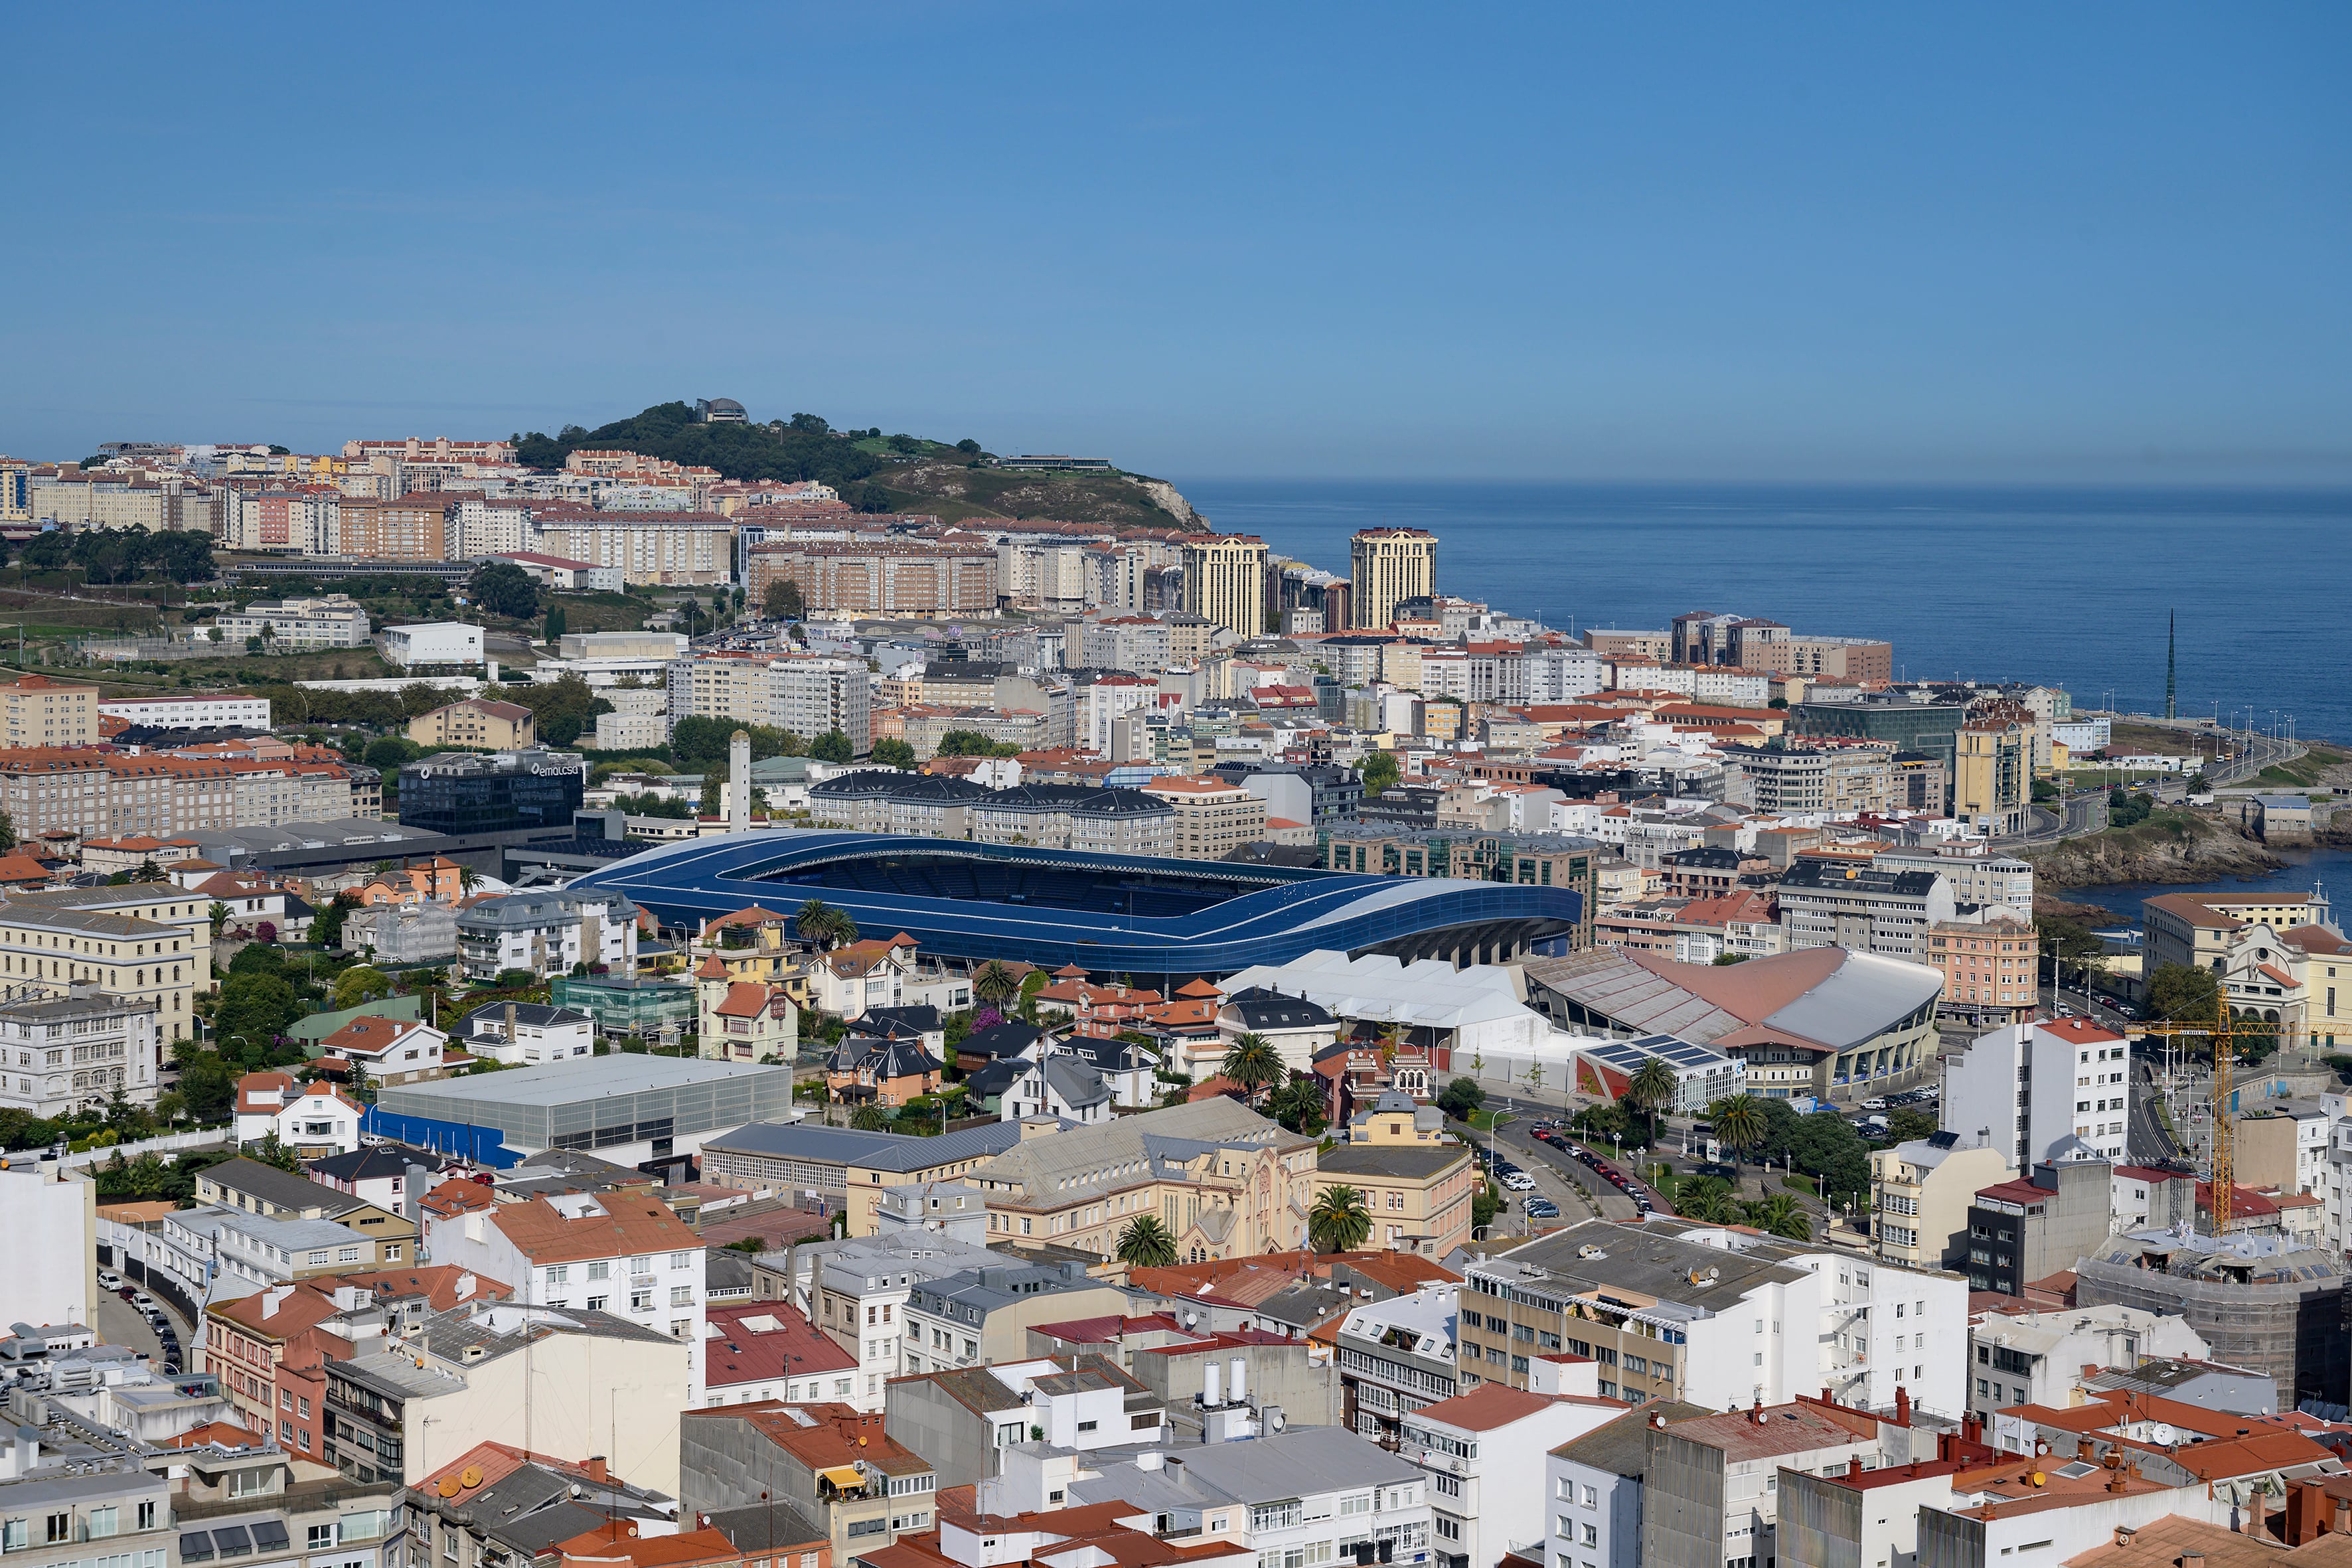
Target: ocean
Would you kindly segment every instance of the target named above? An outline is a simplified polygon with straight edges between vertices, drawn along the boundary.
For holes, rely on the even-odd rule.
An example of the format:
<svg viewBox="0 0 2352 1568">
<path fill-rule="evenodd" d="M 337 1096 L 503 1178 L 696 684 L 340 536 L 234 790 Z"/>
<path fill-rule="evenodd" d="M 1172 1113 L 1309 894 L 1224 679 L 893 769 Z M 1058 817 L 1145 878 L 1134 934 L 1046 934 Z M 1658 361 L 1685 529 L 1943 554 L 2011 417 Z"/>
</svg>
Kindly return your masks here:
<svg viewBox="0 0 2352 1568">
<path fill-rule="evenodd" d="M 2229 715 L 2263 729 L 2293 720 L 2297 737 L 2352 740 L 2352 693 L 2340 647 L 2344 589 L 2352 583 L 2352 490 L 1726 486 L 1177 479 L 1179 489 L 1220 531 L 1257 533 L 1277 552 L 1346 575 L 1351 533 L 1376 524 L 1422 527 L 1438 535 L 1438 590 L 1561 627 L 1661 627 L 1683 611 L 1730 612 L 1780 620 L 1801 632 L 1885 637 L 1904 678 L 2030 681 L 2064 686 L 2079 708 L 2162 711 L 2168 614 L 2179 615 L 2178 713 Z"/>
</svg>

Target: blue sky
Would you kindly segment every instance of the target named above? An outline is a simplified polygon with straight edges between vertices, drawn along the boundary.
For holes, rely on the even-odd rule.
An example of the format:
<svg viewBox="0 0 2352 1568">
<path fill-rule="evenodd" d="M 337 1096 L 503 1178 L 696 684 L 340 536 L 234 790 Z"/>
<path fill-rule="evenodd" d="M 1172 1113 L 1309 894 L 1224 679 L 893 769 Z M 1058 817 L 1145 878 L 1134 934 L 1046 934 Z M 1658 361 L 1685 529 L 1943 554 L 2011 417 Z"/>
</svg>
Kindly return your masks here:
<svg viewBox="0 0 2352 1568">
<path fill-rule="evenodd" d="M 26 8 L 12 28 L 13 88 L 0 101 L 17 242 L 0 252 L 0 451 L 70 459 L 104 438 L 264 439 L 316 450 L 354 435 L 482 435 L 612 418 L 667 397 L 734 395 L 761 418 L 797 411 L 1013 450 L 1076 450 L 1173 478 L 1263 476 L 2340 482 L 2352 478 L 2351 10 L 2339 5 L 1889 7 L 839 5 Z"/>
</svg>

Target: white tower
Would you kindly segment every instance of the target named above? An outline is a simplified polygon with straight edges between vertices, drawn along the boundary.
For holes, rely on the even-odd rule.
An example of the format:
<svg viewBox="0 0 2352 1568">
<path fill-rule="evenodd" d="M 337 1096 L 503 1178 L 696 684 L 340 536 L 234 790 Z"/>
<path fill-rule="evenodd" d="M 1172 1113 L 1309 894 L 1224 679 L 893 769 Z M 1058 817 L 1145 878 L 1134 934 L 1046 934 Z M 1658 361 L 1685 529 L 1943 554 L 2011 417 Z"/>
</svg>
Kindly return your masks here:
<svg viewBox="0 0 2352 1568">
<path fill-rule="evenodd" d="M 751 756 L 750 737 L 746 731 L 739 729 L 731 738 L 730 751 L 730 773 L 727 787 L 729 831 L 746 832 L 751 829 Z"/>
</svg>

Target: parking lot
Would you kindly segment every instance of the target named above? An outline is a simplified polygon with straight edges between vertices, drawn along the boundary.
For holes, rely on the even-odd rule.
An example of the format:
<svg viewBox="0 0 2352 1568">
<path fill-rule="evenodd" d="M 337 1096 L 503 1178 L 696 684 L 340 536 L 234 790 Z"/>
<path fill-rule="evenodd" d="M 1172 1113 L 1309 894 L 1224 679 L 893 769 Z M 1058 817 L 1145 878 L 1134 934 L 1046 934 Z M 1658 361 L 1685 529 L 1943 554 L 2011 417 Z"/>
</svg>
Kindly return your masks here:
<svg viewBox="0 0 2352 1568">
<path fill-rule="evenodd" d="M 121 1277 L 102 1269 L 95 1302 L 97 1321 L 91 1326 L 105 1342 L 148 1353 L 158 1372 L 186 1368 L 186 1339 L 189 1329 L 163 1301 L 151 1296 L 154 1312 L 125 1298 L 124 1290 L 138 1290 L 125 1280 L 119 1288 L 109 1288 L 105 1281 Z"/>
</svg>

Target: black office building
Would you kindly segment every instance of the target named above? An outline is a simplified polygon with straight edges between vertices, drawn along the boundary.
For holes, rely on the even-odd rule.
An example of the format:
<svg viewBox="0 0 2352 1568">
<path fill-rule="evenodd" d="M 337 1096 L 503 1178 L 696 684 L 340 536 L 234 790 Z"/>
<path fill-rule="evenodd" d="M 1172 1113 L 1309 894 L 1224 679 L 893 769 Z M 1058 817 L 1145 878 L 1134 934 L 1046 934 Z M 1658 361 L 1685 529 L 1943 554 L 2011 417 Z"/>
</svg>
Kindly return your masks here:
<svg viewBox="0 0 2352 1568">
<path fill-rule="evenodd" d="M 569 827 L 583 799 L 586 764 L 580 754 L 534 749 L 492 754 L 439 753 L 402 767 L 399 777 L 399 822 L 454 836 L 547 827 Z"/>
</svg>

